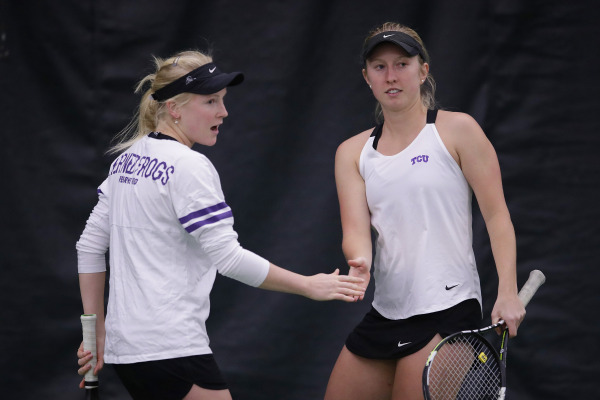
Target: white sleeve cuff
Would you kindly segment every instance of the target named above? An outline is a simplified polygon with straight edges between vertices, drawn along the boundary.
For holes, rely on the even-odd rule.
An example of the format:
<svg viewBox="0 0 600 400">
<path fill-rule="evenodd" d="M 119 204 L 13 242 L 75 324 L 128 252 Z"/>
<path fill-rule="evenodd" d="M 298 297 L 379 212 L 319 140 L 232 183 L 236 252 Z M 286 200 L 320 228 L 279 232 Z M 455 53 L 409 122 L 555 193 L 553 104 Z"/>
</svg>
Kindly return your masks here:
<svg viewBox="0 0 600 400">
<path fill-rule="evenodd" d="M 91 253 L 80 251 L 77 252 L 78 258 L 78 273 L 97 273 L 106 271 L 106 263 L 104 254 Z"/>
<path fill-rule="evenodd" d="M 219 273 L 230 278 L 237 280 L 245 284 L 255 287 L 260 286 L 266 278 L 269 271 L 270 262 L 254 253 L 243 248 L 238 245 L 228 254 L 227 263 L 223 265 L 218 265 Z"/>
</svg>

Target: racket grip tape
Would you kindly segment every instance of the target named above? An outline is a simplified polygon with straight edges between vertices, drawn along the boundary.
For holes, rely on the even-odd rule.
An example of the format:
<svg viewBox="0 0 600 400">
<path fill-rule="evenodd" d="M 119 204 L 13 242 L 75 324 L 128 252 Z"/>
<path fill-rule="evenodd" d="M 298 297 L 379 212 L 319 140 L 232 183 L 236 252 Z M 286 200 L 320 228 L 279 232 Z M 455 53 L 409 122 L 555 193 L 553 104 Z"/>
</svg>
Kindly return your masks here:
<svg viewBox="0 0 600 400">
<path fill-rule="evenodd" d="M 524 306 L 528 306 L 527 305 L 540 286 L 545 282 L 545 275 L 541 271 L 536 269 L 531 271 L 529 277 L 527 281 L 523 286 L 518 295 L 520 299 Z"/>
<path fill-rule="evenodd" d="M 86 389 L 98 388 L 98 377 L 92 373 L 96 367 L 97 361 L 96 330 L 96 314 L 85 314 L 81 316 L 81 320 L 83 336 L 83 342 L 84 350 L 91 351 L 93 357 L 90 363 L 92 367 L 85 375 L 85 380 L 84 384 Z"/>
</svg>

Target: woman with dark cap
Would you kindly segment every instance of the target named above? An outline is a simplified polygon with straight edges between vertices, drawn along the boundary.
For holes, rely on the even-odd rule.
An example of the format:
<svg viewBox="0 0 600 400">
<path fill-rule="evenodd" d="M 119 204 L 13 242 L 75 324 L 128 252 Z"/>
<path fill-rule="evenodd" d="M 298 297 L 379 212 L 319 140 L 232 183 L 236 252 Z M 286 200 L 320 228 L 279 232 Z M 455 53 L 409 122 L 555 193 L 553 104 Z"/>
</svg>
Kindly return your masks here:
<svg viewBox="0 0 600 400">
<path fill-rule="evenodd" d="M 80 285 L 84 313 L 97 315 L 97 374 L 105 362 L 111 363 L 134 399 L 231 399 L 231 395 L 212 355 L 205 324 L 210 309 L 209 296 L 217 272 L 255 287 L 302 295 L 315 300 L 336 300 L 354 301 L 355 296 L 363 294 L 362 278 L 340 276 L 338 271 L 306 277 L 278 267 L 240 246 L 233 225 L 232 211 L 225 201 L 217 171 L 205 156 L 190 149 L 195 144 L 214 146 L 224 119 L 228 116 L 224 103 L 227 88 L 243 82 L 242 73 L 221 72 L 209 56 L 197 51 L 186 51 L 165 60 L 156 58 L 156 71 L 142 79 L 137 88 L 138 93 L 146 83 L 151 87 L 142 96 L 137 119 L 119 137 L 118 143 L 110 150 L 120 153 L 110 167 L 108 176 L 98 189 L 98 201 L 77 244 Z M 105 253 L 110 248 L 110 280 L 106 322 L 104 318 Z M 81 376 L 90 369 L 91 353 L 80 347 L 78 353 Z"/>
<path fill-rule="evenodd" d="M 480 284 L 472 246 L 471 196 L 474 191 L 488 230 L 499 279 L 498 296 L 492 312 L 493 323 L 503 319 L 513 337 L 526 312 L 517 295 L 516 272 L 516 243 L 514 230 L 504 197 L 498 160 L 495 151 L 476 121 L 466 114 L 435 109 L 434 82 L 429 72 L 429 57 L 421 39 L 414 30 L 395 23 L 387 23 L 369 33 L 363 48 L 363 76 L 377 101 L 378 125 L 341 143 L 336 154 L 335 172 L 343 230 L 343 250 L 350 267 L 349 275 L 364 278 L 367 287 L 373 265 L 376 284 L 372 308 L 349 335 L 330 376 L 325 400 L 423 399 L 421 376 L 428 355 L 442 338 L 457 331 L 478 328 L 482 321 Z M 375 257 L 372 261 L 372 229 L 376 239 Z"/>
</svg>

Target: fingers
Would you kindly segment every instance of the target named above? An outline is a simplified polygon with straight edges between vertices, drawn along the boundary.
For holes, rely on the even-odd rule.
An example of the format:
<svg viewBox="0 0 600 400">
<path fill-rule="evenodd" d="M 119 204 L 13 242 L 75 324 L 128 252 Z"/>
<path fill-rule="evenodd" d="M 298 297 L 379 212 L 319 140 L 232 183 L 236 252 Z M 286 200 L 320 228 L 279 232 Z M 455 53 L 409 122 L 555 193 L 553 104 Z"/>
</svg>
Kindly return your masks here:
<svg viewBox="0 0 600 400">
<path fill-rule="evenodd" d="M 79 357 L 77 362 L 80 367 L 78 370 L 78 374 L 81 376 L 85 375 L 92 367 L 90 363 L 93 357 L 92 353 L 89 351 L 78 351 L 78 357 Z M 94 369 L 94 375 L 98 375 L 99 371 L 103 368 L 103 361 L 99 358 Z"/>
<path fill-rule="evenodd" d="M 357 277 L 345 275 L 343 275 L 338 277 L 338 281 L 340 282 L 353 283 L 357 284 L 364 283 L 365 281 L 365 279 Z"/>
<path fill-rule="evenodd" d="M 84 351 L 80 354 L 78 351 L 78 364 L 79 366 L 83 366 L 87 364 L 88 362 L 92 360 L 93 356 L 91 352 L 89 351 Z"/>
<path fill-rule="evenodd" d="M 79 374 L 77 375 L 83 376 L 90 370 L 92 366 L 88 363 L 80 367 L 77 372 Z M 81 359 L 77 362 L 80 363 L 82 359 Z"/>
<path fill-rule="evenodd" d="M 335 301 L 336 300 L 340 300 L 346 302 L 357 302 L 357 300 L 359 296 L 350 296 L 339 293 L 334 296 Z"/>
<path fill-rule="evenodd" d="M 96 366 L 94 370 L 94 375 L 98 375 L 100 371 L 103 367 L 103 360 L 99 358 L 98 357 Z"/>
<path fill-rule="evenodd" d="M 82 389 L 84 389 L 85 385 L 85 378 L 84 378 L 80 381 L 79 386 L 79 388 Z"/>
<path fill-rule="evenodd" d="M 518 327 L 519 323 L 518 321 L 511 321 L 506 323 L 507 326 L 509 331 L 509 337 L 511 338 L 517 336 Z"/>
<path fill-rule="evenodd" d="M 77 351 L 77 356 L 78 358 L 82 358 L 85 355 L 86 351 L 85 351 L 83 346 L 83 342 L 82 341 Z"/>
<path fill-rule="evenodd" d="M 364 297 L 365 289 L 359 285 L 346 283 L 341 286 L 337 288 L 336 292 L 344 296 L 351 297 L 354 302 L 356 298 L 362 300 Z"/>
</svg>

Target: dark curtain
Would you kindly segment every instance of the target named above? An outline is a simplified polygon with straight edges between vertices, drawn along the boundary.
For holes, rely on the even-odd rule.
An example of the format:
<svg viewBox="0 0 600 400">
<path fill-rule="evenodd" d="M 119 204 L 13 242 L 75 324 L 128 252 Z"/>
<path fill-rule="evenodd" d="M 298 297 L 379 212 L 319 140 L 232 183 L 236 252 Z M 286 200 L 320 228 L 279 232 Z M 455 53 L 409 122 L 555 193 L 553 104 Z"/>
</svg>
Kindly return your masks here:
<svg viewBox="0 0 600 400">
<path fill-rule="evenodd" d="M 75 246 L 112 158 L 104 155 L 112 136 L 128 123 L 140 98 L 133 93 L 135 83 L 151 70 L 151 55 L 166 56 L 184 48 L 210 49 L 223 70 L 242 70 L 247 76 L 243 85 L 230 89 L 227 97 L 228 115 L 215 148 L 196 147 L 215 163 L 243 246 L 288 269 L 307 275 L 346 268 L 341 248 L 341 231 L 333 171 L 335 149 L 344 139 L 373 126 L 374 100 L 361 76 L 359 56 L 363 38 L 371 28 L 390 19 L 414 27 L 424 39 L 432 58 L 431 71 L 438 83 L 437 97 L 442 108 L 470 113 L 479 122 L 497 150 L 503 173 L 504 190 L 518 238 L 518 278 L 521 286 L 534 267 L 546 272 L 547 282 L 532 301 L 518 337 L 509 343 L 508 399 L 600 398 L 593 376 L 600 369 L 597 319 L 600 300 L 595 291 L 600 255 L 598 198 L 600 105 L 596 91 L 600 84 L 598 4 L 583 1 L 479 0 L 367 2 L 363 1 L 126 1 L 108 0 L 16 1 L 0 0 L 0 112 L 2 117 L 0 167 L 2 174 L 0 260 L 0 399 L 76 399 L 83 395 L 79 390 L 75 352 L 81 340 L 80 307 Z M 349 331 L 370 307 L 372 284 L 364 302 L 356 304 L 314 302 L 301 297 L 258 290 L 219 276 L 212 293 L 212 311 L 208 323 L 211 346 L 236 399 L 322 399 L 331 369 Z M 497 278 L 485 226 L 476 207 L 474 213 L 474 245 L 481 277 L 487 321 L 496 296 Z M 129 398 L 109 365 L 101 375 L 103 399 Z"/>
</svg>

